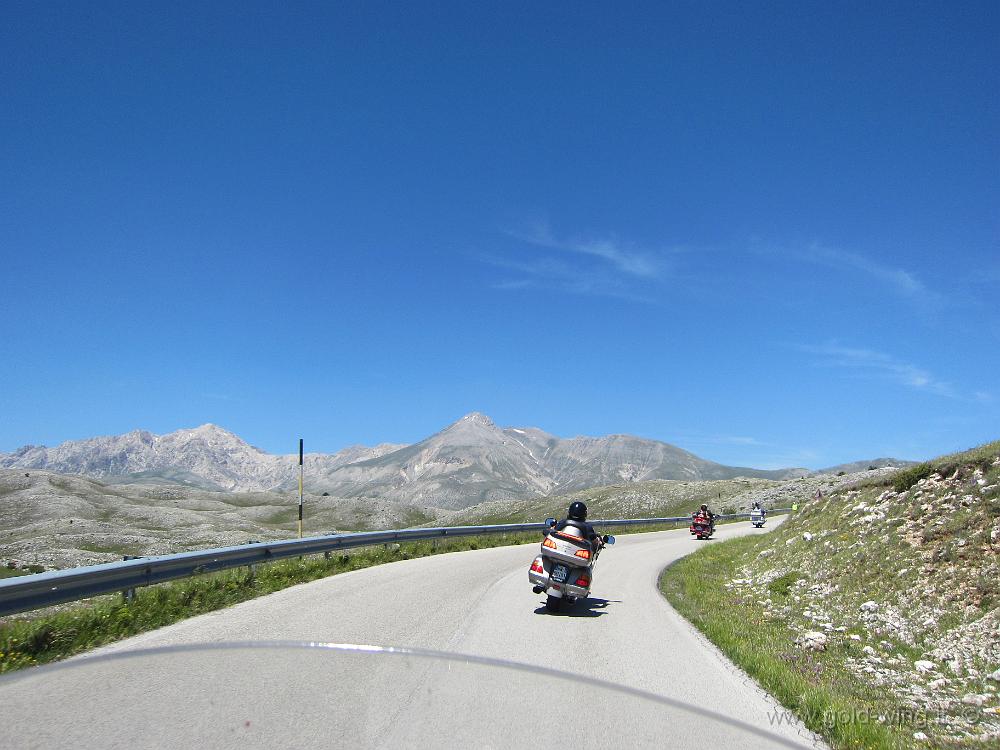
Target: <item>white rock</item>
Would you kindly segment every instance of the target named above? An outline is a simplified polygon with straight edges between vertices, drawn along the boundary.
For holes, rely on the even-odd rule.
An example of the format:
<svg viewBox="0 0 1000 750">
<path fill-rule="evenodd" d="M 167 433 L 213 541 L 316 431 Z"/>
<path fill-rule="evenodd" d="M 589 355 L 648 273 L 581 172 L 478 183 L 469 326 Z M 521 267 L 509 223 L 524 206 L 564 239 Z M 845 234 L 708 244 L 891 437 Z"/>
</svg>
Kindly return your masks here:
<svg viewBox="0 0 1000 750">
<path fill-rule="evenodd" d="M 804 634 L 800 641 L 801 645 L 808 650 L 821 651 L 825 650 L 827 642 L 827 638 L 826 634 L 818 631 L 809 631 Z"/>
<path fill-rule="evenodd" d="M 978 707 L 983 705 L 987 701 L 988 696 L 971 693 L 969 693 L 961 698 L 963 704 L 976 706 Z"/>
<path fill-rule="evenodd" d="M 988 675 L 987 679 L 1000 682 L 1000 669 L 997 670 Z"/>
<path fill-rule="evenodd" d="M 948 680 L 944 678 L 940 678 L 932 681 L 928 683 L 928 688 L 933 690 L 937 690 L 945 686 L 948 682 Z"/>
<path fill-rule="evenodd" d="M 860 605 L 860 610 L 866 612 L 873 612 L 878 610 L 879 606 L 876 602 L 872 601 L 868 601 Z"/>
<path fill-rule="evenodd" d="M 913 734 L 913 739 L 922 741 L 928 739 L 928 735 L 921 731 L 918 731 Z"/>
<path fill-rule="evenodd" d="M 927 660 L 917 660 L 914 665 L 918 673 L 925 673 L 933 671 L 935 668 L 935 663 Z"/>
<path fill-rule="evenodd" d="M 811 541 L 813 537 L 813 536 L 810 532 L 803 532 L 802 537 L 805 541 Z"/>
<path fill-rule="evenodd" d="M 853 641 L 861 641 L 861 636 L 857 634 L 849 634 L 849 639 Z"/>
<path fill-rule="evenodd" d="M 876 654 L 874 653 L 876 653 L 874 648 L 868 645 L 867 645 L 863 647 L 862 651 L 866 654 L 871 656 Z"/>
</svg>

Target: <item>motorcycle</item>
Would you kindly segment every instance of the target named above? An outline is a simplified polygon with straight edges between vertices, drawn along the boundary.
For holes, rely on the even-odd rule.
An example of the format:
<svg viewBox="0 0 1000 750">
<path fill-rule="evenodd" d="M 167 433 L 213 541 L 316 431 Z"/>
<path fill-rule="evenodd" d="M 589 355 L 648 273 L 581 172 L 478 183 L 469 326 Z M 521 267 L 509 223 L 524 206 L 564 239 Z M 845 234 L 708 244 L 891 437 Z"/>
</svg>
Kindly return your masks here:
<svg viewBox="0 0 1000 750">
<path fill-rule="evenodd" d="M 698 540 L 709 539 L 714 533 L 715 527 L 714 519 L 710 519 L 708 515 L 702 511 L 698 511 L 692 515 L 692 522 L 689 529 L 691 534 L 696 536 Z"/>
<path fill-rule="evenodd" d="M 584 537 L 584 530 L 570 522 L 561 530 L 554 530 L 556 522 L 553 517 L 546 520 L 547 528 L 544 532 L 539 555 L 534 558 L 529 569 L 529 582 L 533 584 L 533 593 L 538 594 L 547 593 L 546 610 L 557 613 L 564 604 L 570 606 L 578 600 L 588 597 L 592 586 L 594 565 L 603 545 L 614 545 L 615 537 L 607 534 L 601 537 L 601 545 L 593 545 Z"/>
<path fill-rule="evenodd" d="M 750 513 L 750 518 L 752 525 L 756 528 L 761 528 L 765 525 L 766 516 L 765 511 L 760 508 L 753 508 Z"/>
</svg>

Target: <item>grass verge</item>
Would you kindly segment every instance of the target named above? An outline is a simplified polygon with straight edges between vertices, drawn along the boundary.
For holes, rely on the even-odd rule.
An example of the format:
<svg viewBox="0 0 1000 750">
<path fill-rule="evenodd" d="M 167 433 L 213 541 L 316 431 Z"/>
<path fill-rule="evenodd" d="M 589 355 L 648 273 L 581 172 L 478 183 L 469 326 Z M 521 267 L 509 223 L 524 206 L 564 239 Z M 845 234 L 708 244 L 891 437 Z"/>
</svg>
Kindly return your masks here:
<svg viewBox="0 0 1000 750">
<path fill-rule="evenodd" d="M 874 748 L 885 750 L 914 746 L 913 733 L 920 730 L 922 718 L 907 710 L 883 691 L 859 683 L 844 665 L 843 660 L 856 648 L 852 642 L 836 644 L 825 652 L 808 651 L 793 644 L 794 634 L 785 623 L 772 618 L 754 599 L 727 587 L 747 553 L 759 542 L 756 537 L 745 537 L 707 546 L 669 566 L 660 577 L 660 589 L 671 604 L 711 640 L 727 656 L 787 708 L 796 713 L 808 728 L 823 736 L 834 748 Z M 761 598 L 787 596 L 797 574 L 792 573 L 768 592 L 757 592 Z M 780 717 L 766 717 L 775 723 Z"/>
</svg>

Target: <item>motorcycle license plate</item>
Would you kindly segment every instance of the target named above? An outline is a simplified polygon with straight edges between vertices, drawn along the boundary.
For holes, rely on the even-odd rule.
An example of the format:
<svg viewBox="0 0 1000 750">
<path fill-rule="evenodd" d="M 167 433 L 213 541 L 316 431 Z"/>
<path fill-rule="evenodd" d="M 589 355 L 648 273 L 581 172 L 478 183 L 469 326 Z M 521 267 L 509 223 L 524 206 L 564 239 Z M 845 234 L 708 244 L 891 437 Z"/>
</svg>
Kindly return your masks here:
<svg viewBox="0 0 1000 750">
<path fill-rule="evenodd" d="M 551 576 L 551 579 L 556 582 L 561 583 L 566 580 L 568 573 L 567 567 L 563 565 L 556 565 L 553 569 Z"/>
</svg>

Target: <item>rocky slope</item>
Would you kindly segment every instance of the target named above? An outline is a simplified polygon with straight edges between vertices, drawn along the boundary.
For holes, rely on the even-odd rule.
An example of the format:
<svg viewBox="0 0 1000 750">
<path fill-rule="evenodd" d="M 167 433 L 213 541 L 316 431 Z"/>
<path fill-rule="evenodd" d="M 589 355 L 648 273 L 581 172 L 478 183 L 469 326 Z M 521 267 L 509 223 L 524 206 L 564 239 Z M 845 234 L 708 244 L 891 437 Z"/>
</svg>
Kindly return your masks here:
<svg viewBox="0 0 1000 750">
<path fill-rule="evenodd" d="M 44 471 L 0 470 L 0 565 L 38 565 L 50 569 L 121 560 L 123 555 L 154 555 L 246 543 L 253 540 L 287 539 L 295 536 L 297 526 L 297 495 L 290 493 L 264 492 L 222 493 L 177 486 L 108 485 L 89 478 L 56 474 Z M 336 531 L 410 527 L 433 517 L 412 505 L 403 506 L 379 500 L 358 500 L 306 495 L 305 528 L 307 534 L 324 534 Z"/>
<path fill-rule="evenodd" d="M 926 723 L 915 739 L 933 742 L 1000 742 L 1000 492 L 1000 445 L 1000 441 L 975 450 L 898 472 L 890 479 L 867 480 L 811 499 L 766 542 L 761 542 L 730 586 L 765 608 L 765 616 L 787 623 L 801 649 L 809 650 L 841 649 L 856 679 L 892 692 L 906 709 Z"/>
</svg>

